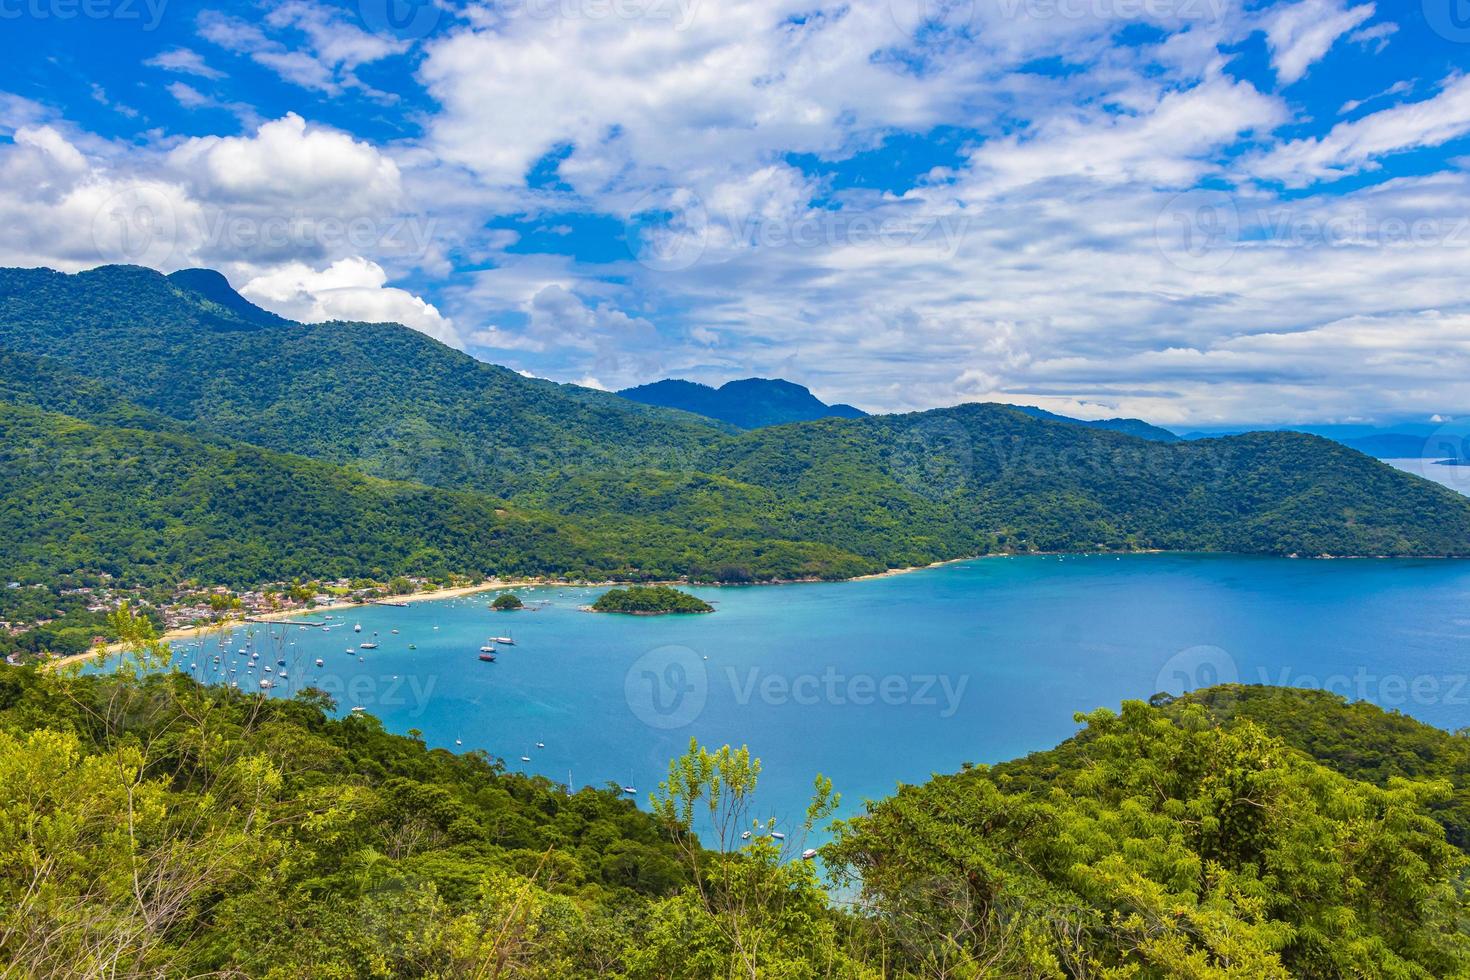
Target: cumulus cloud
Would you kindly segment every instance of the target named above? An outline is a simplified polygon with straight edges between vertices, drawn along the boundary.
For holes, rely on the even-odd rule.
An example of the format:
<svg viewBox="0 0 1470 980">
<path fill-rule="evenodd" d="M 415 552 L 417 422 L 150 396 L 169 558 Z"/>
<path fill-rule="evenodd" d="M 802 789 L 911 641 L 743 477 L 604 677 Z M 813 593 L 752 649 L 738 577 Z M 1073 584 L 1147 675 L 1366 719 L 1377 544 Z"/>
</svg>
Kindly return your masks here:
<svg viewBox="0 0 1470 980">
<path fill-rule="evenodd" d="M 402 323 L 452 346 L 463 346 L 451 320 L 442 316 L 434 306 L 404 290 L 387 286 L 388 275 L 377 263 L 361 258 L 340 260 L 319 271 L 299 263 L 291 263 L 250 279 L 240 289 L 241 294 L 264 307 L 285 316 L 306 322 L 337 320 Z"/>
<path fill-rule="evenodd" d="M 289 117 L 251 137 L 191 141 L 142 160 L 93 158 L 55 125 L 24 126 L 16 131 L 10 146 L 0 146 L 0 265 L 47 265 L 71 272 L 114 261 L 140 264 L 166 271 L 199 264 L 221 268 L 246 285 L 241 292 L 284 315 L 306 320 L 345 319 L 401 322 L 450 344 L 460 343 L 452 321 L 423 299 L 389 284 L 389 275 L 378 262 L 355 253 L 351 227 L 333 216 L 344 206 L 388 204 L 398 193 L 396 169 L 373 149 L 335 132 L 310 130 L 299 118 Z M 309 181 L 311 210 L 284 208 L 281 181 Z M 326 219 L 338 220 L 339 235 L 322 234 Z M 383 244 L 375 226 L 365 229 L 371 244 Z"/>
<path fill-rule="evenodd" d="M 272 204 L 286 204 L 329 197 L 333 204 L 350 209 L 393 205 L 402 189 L 398 166 L 371 145 L 336 130 L 308 126 L 304 119 L 293 112 L 261 126 L 253 136 L 192 138 L 171 151 L 168 162 L 209 195 L 227 200 Z"/>
</svg>

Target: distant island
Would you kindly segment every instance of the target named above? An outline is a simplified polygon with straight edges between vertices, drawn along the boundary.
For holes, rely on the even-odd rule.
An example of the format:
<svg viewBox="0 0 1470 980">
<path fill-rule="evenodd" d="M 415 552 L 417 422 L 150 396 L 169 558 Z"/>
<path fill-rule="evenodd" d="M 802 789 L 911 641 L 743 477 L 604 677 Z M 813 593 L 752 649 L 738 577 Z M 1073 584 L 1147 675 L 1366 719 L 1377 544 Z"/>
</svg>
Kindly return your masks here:
<svg viewBox="0 0 1470 980">
<path fill-rule="evenodd" d="M 633 586 L 623 589 L 613 589 L 604 594 L 589 608 L 595 612 L 619 613 L 635 615 L 650 615 L 704 613 L 715 612 L 712 605 L 697 597 L 667 586 Z"/>
<path fill-rule="evenodd" d="M 491 604 L 491 609 L 495 611 L 513 611 L 521 609 L 525 606 L 522 601 L 516 594 L 507 592 L 501 594 L 495 598 Z"/>
</svg>

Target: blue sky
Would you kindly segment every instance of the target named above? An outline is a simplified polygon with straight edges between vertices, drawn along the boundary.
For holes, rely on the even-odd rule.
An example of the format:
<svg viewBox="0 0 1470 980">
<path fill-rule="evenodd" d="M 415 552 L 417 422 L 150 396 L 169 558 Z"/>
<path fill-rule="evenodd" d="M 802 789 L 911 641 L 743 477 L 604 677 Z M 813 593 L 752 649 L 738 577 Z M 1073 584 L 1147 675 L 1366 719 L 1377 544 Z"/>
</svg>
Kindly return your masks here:
<svg viewBox="0 0 1470 980">
<path fill-rule="evenodd" d="M 829 399 L 884 411 L 996 399 L 1092 417 L 1127 413 L 1171 425 L 1385 421 L 1470 412 L 1470 11 L 1461 0 L 1238 2 L 1234 0 L 881 0 L 825 4 L 802 0 L 509 0 L 505 3 L 217 3 L 176 0 L 0 0 L 0 263 L 76 270 L 111 261 L 220 268 L 248 298 L 294 318 L 396 319 L 485 359 L 544 377 L 615 389 L 672 375 L 711 382 L 752 375 L 787 376 Z"/>
</svg>

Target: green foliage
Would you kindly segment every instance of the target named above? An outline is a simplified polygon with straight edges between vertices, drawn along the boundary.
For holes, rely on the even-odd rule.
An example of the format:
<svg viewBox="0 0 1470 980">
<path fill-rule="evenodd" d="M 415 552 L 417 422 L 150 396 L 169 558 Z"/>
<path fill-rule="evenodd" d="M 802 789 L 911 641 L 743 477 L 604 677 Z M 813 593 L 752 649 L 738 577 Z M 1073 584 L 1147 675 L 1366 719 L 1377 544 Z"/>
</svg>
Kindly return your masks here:
<svg viewBox="0 0 1470 980">
<path fill-rule="evenodd" d="M 496 611 L 510 611 L 522 609 L 524 605 L 521 599 L 514 593 L 507 592 L 499 595 L 492 601 L 491 608 Z"/>
<path fill-rule="evenodd" d="M 817 776 L 813 799 L 794 845 L 777 837 L 777 821 L 753 822 L 750 817 L 761 766 L 745 746 L 710 751 L 691 738 L 689 752 L 670 763 L 669 775 L 650 800 L 654 814 L 682 847 L 695 884 L 656 910 L 657 929 L 636 963 L 639 968 L 659 977 L 858 977 L 876 974 L 843 948 L 839 938 L 846 923 L 831 908 L 809 861 L 789 859 L 820 820 L 828 818 L 838 803 L 829 781 Z M 692 831 L 696 824 L 708 827 L 715 843 L 709 851 L 700 846 Z"/>
<path fill-rule="evenodd" d="M 274 700 L 198 685 L 180 675 L 156 672 L 79 676 L 0 667 L 0 961 L 21 976 L 181 976 L 219 971 L 241 976 L 381 977 L 494 975 L 493 963 L 506 964 L 502 976 L 596 976 L 605 962 L 621 962 L 639 916 L 690 881 L 678 849 L 658 823 L 613 791 L 584 789 L 569 795 L 544 779 L 511 774 L 481 754 L 456 756 L 383 731 L 373 717 L 329 718 L 322 695 Z M 154 640 L 137 620 L 121 629 L 142 654 Z"/>
<path fill-rule="evenodd" d="M 1451 792 L 1450 784 L 1390 780 L 1385 788 L 1354 781 L 1307 757 L 1250 720 L 1217 725 L 1198 703 L 1167 711 L 1130 701 L 1119 716 L 1104 709 L 1084 717 L 1087 729 L 1061 749 L 995 768 L 978 768 L 901 791 L 845 825 L 825 856 L 861 894 L 897 952 L 899 966 L 926 975 L 1209 977 L 1448 977 L 1470 971 L 1470 938 L 1464 930 L 1466 856 L 1449 844 L 1426 808 Z"/>
<path fill-rule="evenodd" d="M 761 766 L 746 748 L 689 746 L 643 813 L 615 790 L 567 792 L 543 779 L 513 774 L 479 752 L 458 756 L 385 732 L 372 716 L 331 717 L 327 696 L 308 691 L 291 700 L 251 696 L 154 669 L 158 645 L 151 624 L 124 608 L 112 626 L 135 655 L 126 673 L 85 675 L 0 667 L 0 961 L 17 976 L 467 977 L 755 978 L 1085 977 L 1090 978 L 1453 977 L 1470 975 L 1462 853 L 1447 843 L 1430 807 L 1464 781 L 1409 782 L 1388 770 L 1437 739 L 1409 724 L 1385 723 L 1381 788 L 1323 766 L 1246 715 L 1290 723 L 1291 705 L 1325 723 L 1357 709 L 1309 692 L 1217 688 L 1171 704 L 1093 712 L 1077 737 L 1049 752 L 908 787 L 845 824 L 823 854 L 844 902 L 833 901 L 811 862 L 793 857 L 837 803 L 830 782 L 818 776 L 810 809 L 795 827 L 751 819 Z"/>
<path fill-rule="evenodd" d="M 1330 692 L 1243 685 L 1223 685 L 1191 693 L 1173 702 L 1169 710 L 1177 713 L 1191 704 L 1201 705 L 1221 724 L 1248 719 L 1330 768 L 1353 779 L 1385 787 L 1398 778 L 1429 781 L 1447 781 L 1454 787 L 1451 796 L 1431 803 L 1430 811 L 1442 824 L 1451 843 L 1470 852 L 1470 739 L 1465 731 L 1453 734 L 1420 722 L 1397 711 L 1388 711 L 1366 701 L 1351 702 Z"/>
<path fill-rule="evenodd" d="M 706 613 L 715 611 L 713 606 L 698 597 L 667 586 L 633 586 L 625 589 L 612 589 L 600 596 L 591 607 L 594 611 L 601 612 L 639 614 L 691 613 Z"/>
</svg>

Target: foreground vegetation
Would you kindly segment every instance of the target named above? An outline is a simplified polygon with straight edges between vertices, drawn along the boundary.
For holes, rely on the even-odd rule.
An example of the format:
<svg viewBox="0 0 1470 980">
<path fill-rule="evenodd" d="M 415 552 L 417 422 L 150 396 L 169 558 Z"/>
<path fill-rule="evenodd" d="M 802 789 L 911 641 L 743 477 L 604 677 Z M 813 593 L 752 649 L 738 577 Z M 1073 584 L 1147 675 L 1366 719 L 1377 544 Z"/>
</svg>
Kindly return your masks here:
<svg viewBox="0 0 1470 980">
<path fill-rule="evenodd" d="M 1088 714 L 1078 735 L 1056 749 L 996 767 L 975 767 L 900 791 L 839 825 L 818 862 L 799 859 L 802 835 L 823 824 L 839 800 L 819 776 L 810 808 L 785 844 L 751 819 L 761 764 L 745 750 L 690 748 L 642 812 L 613 789 L 573 791 L 506 770 L 480 753 L 456 755 L 384 731 L 371 716 L 336 717 L 320 693 L 279 700 L 198 685 L 184 675 L 148 670 L 159 651 L 147 623 L 122 612 L 112 627 L 141 654 L 136 667 L 91 677 L 0 667 L 0 960 L 14 976 L 468 977 L 785 978 L 920 977 L 1449 977 L 1470 975 L 1464 855 L 1443 830 L 1463 827 L 1465 739 L 1374 708 L 1311 692 L 1230 687 Z"/>
</svg>

